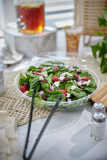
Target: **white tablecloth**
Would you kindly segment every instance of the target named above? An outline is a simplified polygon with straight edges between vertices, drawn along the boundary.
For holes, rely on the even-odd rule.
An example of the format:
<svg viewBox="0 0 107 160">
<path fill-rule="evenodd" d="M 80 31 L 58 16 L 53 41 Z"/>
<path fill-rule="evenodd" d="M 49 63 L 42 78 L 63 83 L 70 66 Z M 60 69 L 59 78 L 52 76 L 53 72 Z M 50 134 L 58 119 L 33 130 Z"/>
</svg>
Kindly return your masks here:
<svg viewBox="0 0 107 160">
<path fill-rule="evenodd" d="M 92 139 L 90 135 L 91 131 L 91 126 L 90 122 L 91 118 L 91 106 L 92 105 L 88 104 L 87 105 L 78 107 L 73 109 L 72 110 L 59 113 L 58 114 L 53 116 L 44 134 L 39 143 L 37 148 L 34 153 L 32 160 L 84 160 L 106 160 L 107 158 L 107 124 L 106 127 L 104 138 L 102 141 L 97 141 Z M 38 135 L 40 130 L 45 122 L 46 118 L 45 118 L 32 122 L 32 127 L 30 137 L 30 141 L 29 145 L 28 152 L 29 153 Z M 19 139 L 20 144 L 22 149 L 23 150 L 25 139 L 27 129 L 27 125 L 23 125 L 25 126 L 18 127 Z"/>
</svg>

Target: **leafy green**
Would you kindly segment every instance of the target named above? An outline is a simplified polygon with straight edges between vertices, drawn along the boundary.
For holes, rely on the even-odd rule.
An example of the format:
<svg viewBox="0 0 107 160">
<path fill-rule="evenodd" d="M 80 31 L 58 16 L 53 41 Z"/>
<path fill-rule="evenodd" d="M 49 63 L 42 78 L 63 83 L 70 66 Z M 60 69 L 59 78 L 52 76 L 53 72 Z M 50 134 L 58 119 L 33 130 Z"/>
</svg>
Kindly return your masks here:
<svg viewBox="0 0 107 160">
<path fill-rule="evenodd" d="M 99 41 L 96 45 L 90 46 L 92 50 L 93 54 L 94 57 L 97 58 L 96 54 L 98 50 L 99 52 L 100 48 Z"/>
<path fill-rule="evenodd" d="M 106 73 L 107 71 L 107 58 L 102 57 L 101 63 L 100 67 L 101 65 L 101 69 L 102 73 Z"/>
<path fill-rule="evenodd" d="M 73 66 L 73 69 L 79 69 L 79 67 L 75 66 Z"/>
<path fill-rule="evenodd" d="M 54 64 L 63 64 L 64 66 L 64 63 L 60 61 L 55 61 Z"/>
<path fill-rule="evenodd" d="M 39 75 L 37 75 L 31 80 L 30 85 L 30 90 L 35 88 L 37 92 L 38 91 L 40 90 L 40 88 Z"/>
<path fill-rule="evenodd" d="M 98 36 L 102 36 L 102 32 L 100 31 L 94 31 L 94 34 L 95 32 Z"/>
<path fill-rule="evenodd" d="M 26 77 L 21 73 L 20 73 L 19 86 L 23 86 L 25 82 L 29 81 L 27 79 L 27 77 Z"/>
<path fill-rule="evenodd" d="M 105 37 L 101 40 L 100 41 L 100 42 L 95 45 L 91 46 L 91 47 L 93 54 L 94 57 L 97 58 L 96 53 L 98 50 L 99 54 L 99 58 L 101 58 L 101 62 L 100 66 L 101 70 L 102 73 L 106 73 L 107 71 L 107 60 L 105 55 L 107 55 L 107 33 L 105 33 Z M 101 28 L 103 28 L 107 27 L 107 8 L 105 12 L 103 9 L 103 12 L 104 18 L 100 16 L 98 16 L 98 23 Z M 98 31 L 95 31 L 93 32 L 100 36 L 102 36 L 102 32 Z"/>
<path fill-rule="evenodd" d="M 35 96 L 35 98 L 42 99 L 40 94 L 36 91 Z M 26 94 L 29 95 L 31 97 L 32 97 L 33 91 L 33 89 L 29 90 L 30 91 Z"/>
<path fill-rule="evenodd" d="M 95 88 L 87 86 L 87 88 L 86 86 L 84 90 L 87 91 L 89 92 L 87 93 L 92 93 L 95 89 Z"/>
<path fill-rule="evenodd" d="M 49 64 L 45 63 L 47 64 L 41 64 L 40 67 L 46 67 L 53 66 L 53 64 Z"/>
<path fill-rule="evenodd" d="M 35 75 L 31 73 L 28 71 L 27 70 L 26 75 L 29 79 L 30 77 L 34 78 L 35 76 Z"/>
<path fill-rule="evenodd" d="M 45 92 L 48 90 L 50 90 L 50 86 L 49 83 L 40 82 L 41 86 L 41 89 Z"/>
<path fill-rule="evenodd" d="M 46 61 L 43 63 L 49 63 L 53 64 L 55 62 L 51 61 Z"/>
<path fill-rule="evenodd" d="M 107 23 L 106 19 L 100 16 L 98 16 L 98 23 L 101 28 L 105 28 L 107 24 Z"/>
<path fill-rule="evenodd" d="M 106 20 L 107 20 L 107 11 L 104 11 L 103 9 L 103 13 Z"/>
<path fill-rule="evenodd" d="M 29 72 L 32 71 L 36 71 L 37 68 L 34 66 L 30 66 L 28 70 Z"/>
<path fill-rule="evenodd" d="M 65 84 L 64 83 L 65 87 L 64 90 L 65 88 L 70 95 L 71 93 L 71 89 L 70 89 L 72 85 L 77 85 L 72 81 L 73 80 L 64 82 Z"/>
<path fill-rule="evenodd" d="M 60 72 L 53 72 L 53 74 L 59 78 L 60 74 Z"/>
<path fill-rule="evenodd" d="M 59 68 L 60 74 L 61 74 L 65 72 L 69 72 L 69 69 L 64 66 L 60 66 Z"/>
<path fill-rule="evenodd" d="M 62 95 L 62 100 L 60 101 L 64 102 L 65 100 L 65 94 L 63 92 L 59 91 L 50 91 L 52 92 L 48 92 L 46 93 L 47 101 L 51 101 L 56 102 L 57 100 L 60 95 L 61 93 Z"/>
<path fill-rule="evenodd" d="M 71 90 L 71 98 L 72 100 L 72 95 L 73 95 L 78 99 L 85 97 L 86 95 L 85 91 L 81 89 L 78 87 L 73 90 Z"/>
<path fill-rule="evenodd" d="M 45 79 L 47 79 L 48 82 L 51 87 L 52 81 L 53 74 L 52 73 L 48 75 Z"/>
<path fill-rule="evenodd" d="M 89 77 L 89 75 L 88 71 L 84 70 L 83 69 L 79 75 L 81 78 L 84 77 Z"/>
</svg>

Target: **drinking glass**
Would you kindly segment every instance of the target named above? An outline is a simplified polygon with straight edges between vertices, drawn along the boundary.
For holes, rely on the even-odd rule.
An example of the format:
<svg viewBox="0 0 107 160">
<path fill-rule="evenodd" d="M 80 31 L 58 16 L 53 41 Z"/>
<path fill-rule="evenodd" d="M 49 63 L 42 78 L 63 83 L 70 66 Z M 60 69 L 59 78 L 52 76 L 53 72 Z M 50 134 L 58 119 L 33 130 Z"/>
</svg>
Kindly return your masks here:
<svg viewBox="0 0 107 160">
<path fill-rule="evenodd" d="M 78 51 L 80 37 L 83 29 L 81 26 L 76 27 L 78 26 L 74 26 L 71 28 L 67 28 L 65 29 L 66 43 L 66 48 L 68 52 L 73 52 L 77 53 Z"/>
</svg>

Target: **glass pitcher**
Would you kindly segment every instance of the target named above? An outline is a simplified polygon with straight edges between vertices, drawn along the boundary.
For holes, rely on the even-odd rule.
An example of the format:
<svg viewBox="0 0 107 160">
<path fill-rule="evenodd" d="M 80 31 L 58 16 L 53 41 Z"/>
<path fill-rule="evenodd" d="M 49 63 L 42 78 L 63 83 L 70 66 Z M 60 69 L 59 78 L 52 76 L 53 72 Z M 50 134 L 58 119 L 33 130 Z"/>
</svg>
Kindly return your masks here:
<svg viewBox="0 0 107 160">
<path fill-rule="evenodd" d="M 44 29 L 45 24 L 44 11 L 44 0 L 14 0 L 14 4 L 16 13 L 16 19 L 18 30 L 22 33 L 33 34 L 37 33 L 41 33 Z"/>
</svg>

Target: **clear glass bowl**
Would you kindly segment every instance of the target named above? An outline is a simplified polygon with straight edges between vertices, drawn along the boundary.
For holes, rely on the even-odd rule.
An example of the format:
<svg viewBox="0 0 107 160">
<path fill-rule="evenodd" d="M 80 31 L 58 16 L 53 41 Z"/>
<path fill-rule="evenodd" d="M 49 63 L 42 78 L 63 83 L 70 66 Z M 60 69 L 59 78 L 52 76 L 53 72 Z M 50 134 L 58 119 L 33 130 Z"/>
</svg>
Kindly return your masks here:
<svg viewBox="0 0 107 160">
<path fill-rule="evenodd" d="M 73 63 L 75 64 L 72 63 L 73 66 L 74 64 L 79 67 L 79 68 L 83 70 L 83 69 L 88 71 L 93 77 L 96 83 L 97 87 L 94 92 L 87 96 L 80 99 L 68 102 L 60 102 L 59 107 L 58 106 L 57 110 L 67 110 L 75 107 L 80 106 L 87 102 L 96 92 L 99 88 L 100 86 L 100 80 L 97 74 L 92 70 L 85 66 L 84 66 L 77 64 Z M 39 107 L 44 107 L 50 110 L 52 109 L 55 104 L 55 102 L 47 101 L 34 101 L 34 104 Z M 18 83 L 19 83 L 19 81 L 20 73 L 18 73 L 18 74 L 15 78 L 15 87 L 17 91 L 21 96 L 30 101 L 32 100 L 32 98 L 26 95 L 20 91 Z M 23 73 L 24 74 L 28 68 L 22 71 L 20 72 Z"/>
</svg>

